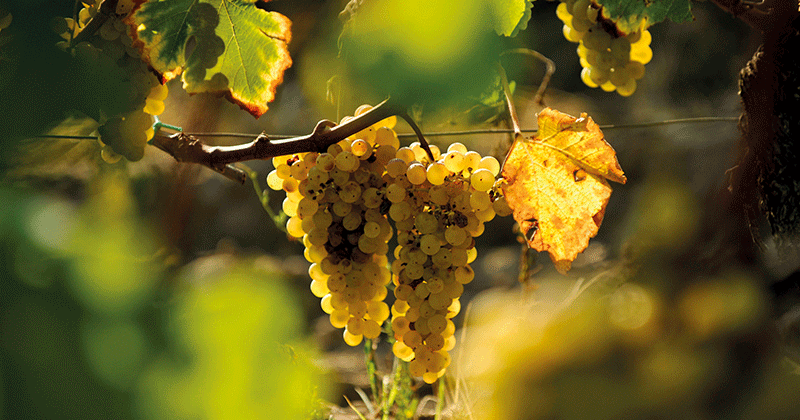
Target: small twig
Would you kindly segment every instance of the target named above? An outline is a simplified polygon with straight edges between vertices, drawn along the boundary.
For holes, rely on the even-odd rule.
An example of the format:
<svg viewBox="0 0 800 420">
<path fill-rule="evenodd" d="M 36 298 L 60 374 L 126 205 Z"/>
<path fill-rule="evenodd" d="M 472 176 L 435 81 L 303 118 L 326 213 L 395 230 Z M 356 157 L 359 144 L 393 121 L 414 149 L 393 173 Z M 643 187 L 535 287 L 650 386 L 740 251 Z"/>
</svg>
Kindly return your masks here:
<svg viewBox="0 0 800 420">
<path fill-rule="evenodd" d="M 514 105 L 512 95 L 504 68 L 498 63 L 497 68 L 501 78 L 501 82 L 503 89 L 509 114 L 510 119 L 512 123 L 513 132 L 516 138 L 521 136 L 521 132 L 519 119 Z"/>
<path fill-rule="evenodd" d="M 287 215 L 281 211 L 281 215 L 276 214 L 269 205 L 269 195 L 261 188 L 258 173 L 242 163 L 236 163 L 237 167 L 245 173 L 250 179 L 253 185 L 255 191 L 263 207 L 278 229 L 279 229 L 286 233 L 287 231 L 285 225 Z"/>
<path fill-rule="evenodd" d="M 344 397 L 349 406 L 357 415 L 361 420 L 366 420 L 366 419 L 361 412 L 358 411 L 346 395 Z"/>
<path fill-rule="evenodd" d="M 106 0 L 98 7 L 98 12 L 76 36 L 72 40 L 70 45 L 73 46 L 87 39 L 97 31 L 111 17 L 116 15 L 116 11 L 118 0 Z"/>
<path fill-rule="evenodd" d="M 359 387 L 355 387 L 355 390 L 364 403 L 370 415 L 370 417 L 372 417 L 375 411 L 374 412 L 374 407 L 368 395 Z"/>
<path fill-rule="evenodd" d="M 517 48 L 502 52 L 500 57 L 510 54 L 521 54 L 533 56 L 543 62 L 544 62 L 546 68 L 545 73 L 534 97 L 534 103 L 540 105 L 544 105 L 543 97 L 550 80 L 556 69 L 555 65 L 553 61 L 537 51 L 525 48 Z"/>
<path fill-rule="evenodd" d="M 508 152 L 504 158 L 500 169 L 504 168 L 506 161 L 513 148 L 513 145 L 517 140 L 522 138 L 522 133 L 517 113 L 514 104 L 512 95 L 504 68 L 498 62 L 497 67 L 498 73 L 500 74 L 503 90 L 509 115 L 512 125 L 514 136 L 514 140 L 510 146 Z"/>
</svg>

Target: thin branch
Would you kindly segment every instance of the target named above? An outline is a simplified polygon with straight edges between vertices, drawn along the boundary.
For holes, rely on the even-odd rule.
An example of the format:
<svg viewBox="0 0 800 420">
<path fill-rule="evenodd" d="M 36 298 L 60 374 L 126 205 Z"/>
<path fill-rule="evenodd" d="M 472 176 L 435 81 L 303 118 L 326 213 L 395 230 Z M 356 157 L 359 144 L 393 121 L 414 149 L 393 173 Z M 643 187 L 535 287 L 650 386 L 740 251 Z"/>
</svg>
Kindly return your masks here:
<svg viewBox="0 0 800 420">
<path fill-rule="evenodd" d="M 525 48 L 517 48 L 502 52 L 500 57 L 510 54 L 523 54 L 532 56 L 545 63 L 545 73 L 534 97 L 534 103 L 540 105 L 544 105 L 543 97 L 550 80 L 556 69 L 555 65 L 553 61 L 537 51 Z"/>
<path fill-rule="evenodd" d="M 416 133 L 423 147 L 432 159 L 432 154 L 426 140 L 417 126 L 403 111 L 387 100 L 377 105 L 367 112 L 339 126 L 328 120 L 320 121 L 311 134 L 279 140 L 270 139 L 266 134 L 262 134 L 250 143 L 232 146 L 208 146 L 195 137 L 184 133 L 178 133 L 168 136 L 157 133 L 150 143 L 171 155 L 179 162 L 202 164 L 223 174 L 228 164 L 250 160 L 268 159 L 273 157 L 313 151 L 324 152 L 327 147 L 361 131 L 386 118 L 393 116 L 399 116 L 405 119 Z"/>
</svg>

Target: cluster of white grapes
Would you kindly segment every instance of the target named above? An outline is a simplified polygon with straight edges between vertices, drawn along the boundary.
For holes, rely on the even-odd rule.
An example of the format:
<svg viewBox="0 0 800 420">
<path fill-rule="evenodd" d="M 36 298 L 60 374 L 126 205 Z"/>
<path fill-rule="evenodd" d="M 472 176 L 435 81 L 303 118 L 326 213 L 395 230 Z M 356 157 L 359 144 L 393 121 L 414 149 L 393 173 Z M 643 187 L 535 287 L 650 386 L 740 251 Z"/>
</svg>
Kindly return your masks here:
<svg viewBox="0 0 800 420">
<path fill-rule="evenodd" d="M 111 66 L 127 69 L 128 80 L 123 81 L 127 92 L 131 93 L 130 103 L 143 104 L 142 107 L 111 118 L 99 129 L 100 135 L 101 156 L 107 163 L 115 163 L 121 159 L 121 154 L 133 159 L 139 158 L 145 143 L 154 137 L 153 125 L 155 116 L 160 115 L 164 110 L 164 100 L 168 94 L 168 90 L 148 68 L 135 48 L 129 33 L 129 27 L 123 21 L 133 7 L 133 0 L 123 0 L 117 3 L 116 14 L 108 16 L 104 23 L 91 37 L 75 46 L 74 54 L 81 59 L 96 63 L 96 67 L 100 69 Z M 68 48 L 70 42 L 99 12 L 99 2 L 83 2 L 83 8 L 79 11 L 77 20 L 66 18 L 57 22 L 55 30 L 66 40 L 58 44 L 64 49 Z"/>
<path fill-rule="evenodd" d="M 608 92 L 616 91 L 623 96 L 630 96 L 636 91 L 636 81 L 644 77 L 645 71 L 644 65 L 651 61 L 653 53 L 650 47 L 651 35 L 645 27 L 629 34 L 621 33 L 613 22 L 603 16 L 603 6 L 591 0 L 562 0 L 557 9 L 557 15 L 564 24 L 563 33 L 567 40 L 579 44 L 578 53 L 582 67 L 581 79 L 589 87 L 598 87 Z"/>
<path fill-rule="evenodd" d="M 409 148 L 400 150 L 396 158 L 387 165 L 391 179 L 387 187 L 387 198 L 393 203 L 388 213 L 395 223 L 398 243 L 392 269 L 395 284 L 392 329 L 396 341 L 392 348 L 398 358 L 408 361 L 410 373 L 430 384 L 443 375 L 450 362 L 449 352 L 455 345 L 455 326 L 450 319 L 457 315 L 461 307 L 459 299 L 466 284 L 473 280 L 474 272 L 469 264 L 477 257 L 474 239 L 484 232 L 484 223 L 493 219 L 496 214 L 507 215 L 511 212 L 504 198 L 495 193 L 495 180 L 500 170 L 500 163 L 492 156 L 482 157 L 476 152 L 470 151 L 461 143 L 453 143 L 443 155 L 435 146 L 431 146 L 432 158 L 416 142 Z"/>
<path fill-rule="evenodd" d="M 492 157 L 482 157 L 459 143 L 453 143 L 443 155 L 436 146 L 431 146 L 432 159 L 418 142 L 402 148 L 393 127 L 397 119 L 392 117 L 329 147 L 325 153 L 307 153 L 273 158 L 274 170 L 266 177 L 270 188 L 287 192 L 282 209 L 290 217 L 286 225 L 289 235 L 303 240 L 306 257 L 310 263 L 311 291 L 322 299 L 321 304 L 334 327 L 344 328 L 344 342 L 353 346 L 368 338 L 377 338 L 391 311 L 384 301 L 389 283 L 394 285 L 395 302 L 391 307 L 394 355 L 409 362 L 410 373 L 430 383 L 442 376 L 450 362 L 449 352 L 455 345 L 453 317 L 458 314 L 464 285 L 473 280 L 474 273 L 469 265 L 477 256 L 474 239 L 484 231 L 484 223 L 499 215 L 508 215 L 512 212 L 494 184 L 501 165 Z M 392 232 L 389 218 L 395 223 L 398 244 L 390 267 L 387 256 Z M 366 105 L 356 110 L 356 116 L 371 109 Z"/>
<path fill-rule="evenodd" d="M 391 278 L 387 260 L 388 242 L 394 231 L 383 213 L 385 182 L 382 177 L 386 164 L 397 149 L 399 142 L 390 128 L 377 130 L 372 126 L 351 138 L 332 145 L 323 153 L 313 152 L 273 158 L 274 169 L 267 177 L 269 187 L 276 190 L 284 190 L 287 195 L 282 207 L 289 217 L 286 227 L 289 235 L 303 240 L 306 259 L 312 263 L 309 269 L 312 293 L 321 298 L 321 306 L 330 316 L 330 323 L 337 328 L 344 328 L 344 341 L 351 346 L 358 345 L 364 337 L 372 339 L 380 336 L 382 323 L 390 316 L 389 307 L 384 301 Z M 370 107 L 359 107 L 357 115 L 367 111 Z M 393 125 L 391 121 L 382 121 L 381 125 Z"/>
</svg>

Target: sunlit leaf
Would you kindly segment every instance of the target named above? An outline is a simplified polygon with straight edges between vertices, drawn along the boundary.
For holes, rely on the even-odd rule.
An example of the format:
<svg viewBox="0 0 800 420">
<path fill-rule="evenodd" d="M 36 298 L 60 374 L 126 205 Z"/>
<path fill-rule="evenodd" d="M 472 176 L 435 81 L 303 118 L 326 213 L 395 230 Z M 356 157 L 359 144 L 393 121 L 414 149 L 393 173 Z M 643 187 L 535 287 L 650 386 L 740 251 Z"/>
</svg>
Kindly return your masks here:
<svg viewBox="0 0 800 420">
<path fill-rule="evenodd" d="M 257 7 L 258 2 L 242 0 L 211 0 L 207 2 L 199 2 L 195 0 L 169 0 L 144 3 L 127 21 L 134 30 L 135 44 L 140 50 L 144 59 L 167 80 L 182 74 L 184 88 L 190 93 L 211 92 L 224 93 L 231 102 L 235 103 L 255 116 L 260 116 L 268 109 L 267 103 L 273 101 L 276 88 L 283 80 L 283 73 L 292 63 L 287 47 L 291 37 L 291 20 L 276 12 L 268 12 Z"/>
<path fill-rule="evenodd" d="M 502 175 L 506 182 L 503 189 L 514 216 L 531 247 L 539 251 L 548 251 L 557 269 L 563 273 L 569 269 L 572 261 L 587 247 L 590 238 L 595 236 L 602 221 L 611 190 L 607 180 L 623 183 L 627 181 L 617 160 L 615 151 L 605 140 L 599 127 L 585 113 L 576 118 L 548 108 L 538 115 L 539 130 L 537 136 L 531 139 L 519 136 L 512 146 L 504 165 Z"/>
<path fill-rule="evenodd" d="M 498 34 L 506 36 L 513 37 L 521 30 L 526 29 L 531 16 L 531 9 L 534 3 L 530 0 L 492 0 L 491 3 L 495 13 L 495 30 Z"/>
</svg>

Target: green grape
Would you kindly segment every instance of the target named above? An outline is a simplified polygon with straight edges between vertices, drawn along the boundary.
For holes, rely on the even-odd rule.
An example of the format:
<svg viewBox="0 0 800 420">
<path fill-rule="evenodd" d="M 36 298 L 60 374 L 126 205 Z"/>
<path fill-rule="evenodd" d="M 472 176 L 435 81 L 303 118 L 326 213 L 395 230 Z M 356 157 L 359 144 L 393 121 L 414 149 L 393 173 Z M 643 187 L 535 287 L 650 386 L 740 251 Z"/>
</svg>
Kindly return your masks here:
<svg viewBox="0 0 800 420">
<path fill-rule="evenodd" d="M 470 182 L 473 188 L 478 191 L 487 191 L 493 186 L 494 182 L 494 176 L 490 170 L 482 168 L 475 171 L 470 178 Z"/>
<path fill-rule="evenodd" d="M 438 237 L 435 235 L 429 234 L 427 235 L 423 235 L 420 239 L 420 248 L 425 254 L 429 255 L 433 255 L 437 253 L 441 247 Z"/>
<path fill-rule="evenodd" d="M 467 147 L 463 144 L 459 142 L 454 142 L 449 145 L 447 149 L 447 152 L 457 152 L 462 154 L 463 155 L 467 153 L 468 151 Z"/>
<path fill-rule="evenodd" d="M 443 163 L 447 170 L 453 173 L 458 173 L 465 169 L 466 165 L 466 160 L 464 156 L 463 152 L 456 150 L 451 150 L 445 155 L 443 159 Z"/>
<path fill-rule="evenodd" d="M 165 110 L 165 106 L 163 102 L 158 100 L 146 99 L 146 103 L 143 111 L 148 114 L 156 116 L 161 114 Z"/>
<path fill-rule="evenodd" d="M 426 234 L 434 233 L 438 228 L 439 223 L 437 218 L 433 214 L 425 212 L 417 214 L 414 219 L 415 227 L 419 233 Z"/>
<path fill-rule="evenodd" d="M 352 333 L 346 329 L 343 333 L 343 338 L 346 344 L 353 347 L 359 345 L 363 340 L 363 335 L 359 334 L 357 335 Z"/>
<path fill-rule="evenodd" d="M 475 191 L 470 194 L 470 205 L 473 210 L 478 211 L 483 210 L 493 205 L 490 196 L 487 192 L 481 191 Z"/>
<path fill-rule="evenodd" d="M 581 34 L 581 39 L 587 31 L 593 26 L 592 22 L 585 18 L 577 18 L 573 16 L 571 28 L 575 31 Z"/>
<path fill-rule="evenodd" d="M 423 183 L 427 180 L 427 172 L 425 168 L 422 164 L 418 162 L 414 162 L 407 168 L 406 175 L 409 181 L 410 182 L 415 185 L 419 185 Z"/>
<path fill-rule="evenodd" d="M 586 15 L 588 20 L 593 23 L 596 23 L 597 21 L 600 9 L 596 8 L 593 4 L 589 4 L 586 11 Z"/>
<path fill-rule="evenodd" d="M 357 157 L 361 157 L 367 154 L 371 147 L 369 143 L 362 139 L 355 139 L 351 144 L 351 152 Z"/>
<path fill-rule="evenodd" d="M 570 10 L 570 14 L 572 15 L 573 19 L 579 19 L 588 20 L 586 15 L 587 9 L 590 6 L 591 2 L 590 0 L 577 0 L 573 5 Z"/>
<path fill-rule="evenodd" d="M 376 132 L 375 137 L 375 141 L 377 145 L 382 146 L 386 145 L 391 146 L 396 150 L 400 148 L 400 143 L 395 131 L 388 127 L 380 127 Z"/>
<path fill-rule="evenodd" d="M 630 74 L 630 76 L 636 80 L 642 79 L 645 74 L 645 67 L 642 63 L 635 61 L 631 61 L 625 66 L 625 70 Z"/>
<path fill-rule="evenodd" d="M 649 63 L 653 56 L 652 51 L 649 46 L 640 42 L 632 45 L 630 55 L 630 60 L 644 64 Z"/>
<path fill-rule="evenodd" d="M 336 166 L 339 170 L 347 172 L 353 172 L 357 169 L 359 165 L 359 160 L 357 156 L 352 153 L 347 151 L 343 151 L 335 156 L 335 160 Z"/>
<path fill-rule="evenodd" d="M 609 80 L 613 84 L 618 87 L 624 85 L 629 79 L 633 79 L 629 73 L 627 72 L 625 67 L 621 68 L 615 68 L 611 71 L 609 76 Z"/>
<path fill-rule="evenodd" d="M 556 12 L 557 16 L 560 20 L 566 24 L 570 23 L 572 19 L 572 16 L 570 12 L 569 7 L 566 3 L 561 2 L 557 7 Z"/>
<path fill-rule="evenodd" d="M 452 245 L 457 245 L 462 243 L 467 239 L 467 234 L 465 230 L 455 225 L 453 225 L 446 228 L 445 233 L 445 238 L 448 243 Z"/>
<path fill-rule="evenodd" d="M 604 51 L 612 46 L 612 40 L 609 34 L 607 33 L 598 26 L 590 27 L 582 39 L 583 44 L 588 50 Z"/>
<path fill-rule="evenodd" d="M 408 165 L 412 163 L 416 158 L 415 152 L 411 148 L 407 147 L 403 147 L 398 149 L 396 157 L 402 160 Z"/>
<path fill-rule="evenodd" d="M 389 184 L 386 190 L 386 197 L 390 202 L 394 203 L 398 203 L 404 201 L 406 197 L 406 191 L 403 187 L 395 183 L 391 183 L 393 184 Z"/>
<path fill-rule="evenodd" d="M 615 59 L 616 59 L 623 63 L 627 63 L 630 59 L 631 47 L 631 43 L 628 39 L 624 37 L 620 37 L 613 40 L 610 46 L 610 50 Z"/>
<path fill-rule="evenodd" d="M 474 278 L 474 270 L 468 265 L 464 265 L 455 270 L 455 280 L 459 283 L 463 284 L 467 284 L 471 282 Z"/>
<path fill-rule="evenodd" d="M 617 86 L 617 92 L 622 96 L 626 97 L 631 95 L 635 92 L 636 88 L 636 82 L 633 78 L 629 78 L 624 84 Z"/>
<path fill-rule="evenodd" d="M 492 156 L 484 156 L 478 165 L 478 169 L 488 169 L 492 174 L 492 176 L 497 176 L 500 172 L 500 162 Z"/>
<path fill-rule="evenodd" d="M 389 161 L 386 166 L 386 171 L 389 176 L 393 178 L 397 178 L 406 173 L 408 167 L 407 163 L 402 159 L 396 158 Z M 399 155 L 399 150 L 397 154 Z"/>
<path fill-rule="evenodd" d="M 428 181 L 433 185 L 439 185 L 443 184 L 447 175 L 449 175 L 449 172 L 447 168 L 444 164 L 438 162 L 434 162 L 429 165 L 426 171 L 426 176 Z"/>
<path fill-rule="evenodd" d="M 585 33 L 580 32 L 569 26 L 565 24 L 562 29 L 562 33 L 567 40 L 574 43 L 579 43 L 583 37 Z"/>
<path fill-rule="evenodd" d="M 604 69 L 600 67 L 589 67 L 588 70 L 588 76 L 592 82 L 594 84 L 599 86 L 607 82 L 612 72 L 608 69 Z"/>
</svg>

